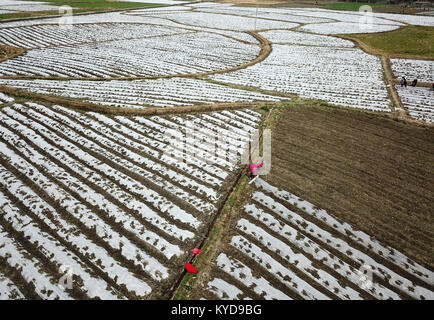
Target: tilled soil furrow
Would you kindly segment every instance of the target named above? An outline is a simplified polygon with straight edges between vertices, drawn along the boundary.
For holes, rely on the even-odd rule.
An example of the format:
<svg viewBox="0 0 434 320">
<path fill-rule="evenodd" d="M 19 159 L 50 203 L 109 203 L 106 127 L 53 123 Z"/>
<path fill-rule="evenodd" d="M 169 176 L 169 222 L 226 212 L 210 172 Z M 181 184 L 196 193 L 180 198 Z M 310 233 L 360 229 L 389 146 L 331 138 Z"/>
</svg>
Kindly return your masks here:
<svg viewBox="0 0 434 320">
<path fill-rule="evenodd" d="M 317 238 L 317 242 L 319 241 L 327 245 L 331 238 L 336 247 L 334 251 L 338 251 L 342 252 L 337 256 L 342 256 L 343 248 L 347 248 L 346 254 L 350 257 L 352 255 L 361 258 L 364 263 L 376 264 L 379 267 L 387 268 L 393 272 L 386 270 L 384 271 L 378 270 L 379 276 L 383 276 L 385 281 L 389 282 L 390 285 L 395 287 L 394 291 L 398 290 L 402 291 L 403 287 L 402 285 L 403 281 L 407 281 L 407 285 L 412 286 L 413 289 L 409 289 L 410 291 L 414 290 L 415 283 L 418 286 L 417 289 L 422 294 L 427 295 L 427 290 L 431 290 L 429 285 L 402 269 L 385 260 L 375 253 L 359 246 L 352 241 L 348 241 L 348 239 L 341 234 L 334 236 L 332 232 L 326 231 L 328 228 L 323 229 L 317 225 L 318 222 L 314 220 L 313 222 L 305 219 L 303 215 L 299 215 L 302 220 L 296 217 L 294 221 L 303 222 L 295 227 L 301 231 L 303 227 L 303 233 Z M 273 198 L 272 198 L 275 205 L 279 205 L 288 210 L 295 212 Z M 395 285 L 389 275 L 398 279 Z M 321 237 L 314 232 L 316 228 L 318 231 L 323 233 Z M 412 295 L 413 299 L 416 297 L 409 292 L 405 295 Z M 327 243 L 324 242 L 323 237 L 327 240 Z M 377 274 L 376 270 L 373 274 Z M 309 227 L 308 223 L 312 225 Z"/>
<path fill-rule="evenodd" d="M 53 145 L 50 140 L 45 139 L 38 135 L 34 134 L 34 136 L 25 137 L 25 141 L 32 144 L 36 148 L 41 150 L 45 154 L 52 160 L 58 163 L 66 169 L 70 171 L 72 175 L 71 178 L 77 176 L 77 179 L 84 178 L 85 184 L 91 187 L 96 186 L 102 190 L 107 190 L 107 185 L 102 182 L 102 177 L 97 175 L 97 173 L 85 167 L 81 166 L 79 162 L 68 156 L 66 152 L 50 147 Z M 136 203 L 133 206 L 131 201 L 125 200 L 125 195 L 121 189 L 114 189 L 110 185 L 112 192 L 122 199 L 122 206 L 128 206 L 129 210 L 133 210 L 132 215 L 133 221 L 135 217 L 140 220 L 143 220 L 154 227 L 154 224 L 161 226 L 170 235 L 171 233 L 166 230 L 167 226 L 163 222 L 166 221 L 151 215 L 147 219 L 138 212 L 136 211 L 148 208 Z M 27 118 L 18 118 L 15 113 L 11 115 L 21 122 L 16 122 L 18 123 L 25 121 L 27 125 L 34 125 L 28 122 Z M 38 129 L 39 133 L 45 133 L 43 131 Z M 131 219 L 124 220 L 132 223 Z M 35 139 L 30 142 L 30 137 Z M 160 232 L 163 230 L 157 227 Z M 96 200 L 94 195 L 92 200 Z M 105 204 L 109 205 L 105 199 Z M 109 197 L 117 198 L 111 195 Z M 111 208 L 107 208 L 107 210 L 111 210 Z"/>
<path fill-rule="evenodd" d="M 303 272 L 295 266 L 291 264 L 286 260 L 275 252 L 263 246 L 263 244 L 255 238 L 249 234 L 240 229 L 237 229 L 237 233 L 241 235 L 245 238 L 251 243 L 259 247 L 267 254 L 272 257 L 272 258 L 292 271 L 292 272 L 311 286 L 323 294 L 335 300 L 339 299 L 339 297 L 322 285 L 308 276 Z"/>
<path fill-rule="evenodd" d="M 271 286 L 279 290 L 291 298 L 296 300 L 303 299 L 298 293 L 287 286 L 273 276 L 270 272 L 259 265 L 252 259 L 241 252 L 234 248 L 230 251 L 226 248 L 225 254 L 231 258 L 234 258 L 238 260 L 249 267 L 252 271 L 254 273 L 261 276 L 263 278 L 268 281 Z"/>
<path fill-rule="evenodd" d="M 301 237 L 303 236 L 312 241 L 321 248 L 330 252 L 329 258 L 335 257 L 348 265 L 351 271 L 357 274 L 356 270 L 359 270 L 363 264 L 338 250 L 331 244 L 327 241 L 321 240 L 318 236 L 308 232 L 299 225 L 287 221 L 283 221 L 279 215 L 269 209 L 261 203 L 257 201 L 252 201 L 256 206 L 269 214 L 274 218 L 295 229 Z M 296 245 L 294 251 L 298 251 L 302 250 L 303 254 L 309 258 L 316 265 L 325 270 L 341 282 L 357 291 L 362 295 L 364 299 L 370 299 L 374 298 L 373 293 L 368 291 L 361 290 L 360 283 L 354 283 L 347 279 L 346 280 L 347 274 L 341 274 L 329 266 L 324 264 L 323 260 L 319 260 L 315 257 L 305 252 Z M 320 228 L 330 233 L 335 237 L 344 241 L 354 248 L 370 256 L 376 260 L 381 260 L 381 263 L 396 270 L 403 271 L 394 265 L 389 263 L 384 264 L 385 259 L 378 259 L 378 256 L 374 254 L 365 248 L 338 233 L 328 226 L 320 223 L 319 220 L 314 220 L 310 222 L 313 222 Z M 388 289 L 405 299 L 411 298 L 407 294 L 398 290 L 387 282 L 377 276 L 375 282 L 381 285 L 387 294 Z M 280 237 L 284 242 L 289 241 L 277 233 L 273 233 L 275 237 Z M 376 298 L 385 299 L 385 295 L 378 293 Z M 305 219 L 308 220 L 306 215 L 300 214 L 300 209 L 296 212 Z M 342 263 L 337 264 L 338 269 L 342 269 Z M 422 281 L 418 280 L 418 284 L 424 284 Z M 272 230 L 266 232 L 273 234 Z M 272 198 L 277 202 L 278 198 Z M 290 210 L 296 211 L 293 207 Z M 284 205 L 282 202 L 278 202 L 282 205 Z M 404 272 L 406 277 L 407 273 Z M 413 276 L 412 278 L 417 279 Z"/>
<path fill-rule="evenodd" d="M 278 148 L 279 155 L 287 154 L 292 159 L 298 159 L 307 166 L 309 164 L 313 167 L 338 173 L 342 173 L 341 176 L 348 180 L 347 184 L 352 185 L 358 189 L 363 182 L 363 192 L 369 197 L 377 197 L 381 196 L 388 199 L 394 194 L 395 200 L 390 205 L 398 210 L 406 204 L 415 207 L 419 205 L 421 197 L 429 201 L 432 197 L 430 195 L 431 193 L 427 187 L 423 189 L 426 195 L 417 190 L 416 186 L 413 187 L 410 182 L 406 178 L 401 176 L 397 177 L 402 172 L 392 172 L 389 174 L 379 166 L 377 169 L 382 171 L 387 175 L 384 179 L 388 180 L 389 189 L 379 188 L 378 179 L 377 175 L 369 168 L 365 169 L 362 164 L 357 165 L 355 161 L 346 160 L 344 156 L 334 156 L 328 153 L 323 155 L 321 152 L 316 152 L 317 148 L 303 148 L 293 143 L 293 147 L 288 149 Z M 286 140 L 286 144 L 290 147 L 291 143 Z M 415 185 L 418 182 L 412 179 Z M 407 182 L 404 186 L 403 180 Z M 351 184 L 350 181 L 355 181 Z"/>
<path fill-rule="evenodd" d="M 102 156 L 98 153 L 82 145 L 78 145 L 76 141 L 62 132 L 54 128 L 47 128 L 45 123 L 29 114 L 29 115 L 23 113 L 18 110 L 17 111 L 23 115 L 28 117 L 40 125 L 50 130 L 59 137 L 70 143 L 88 154 L 99 161 L 105 163 L 115 170 L 120 172 L 128 176 L 144 185 L 149 186 L 150 182 L 144 179 L 140 176 L 131 172 L 118 164 Z M 193 230 L 190 225 L 181 221 L 177 220 L 176 221 L 171 217 L 162 213 L 160 209 L 153 204 L 144 199 L 138 194 L 130 190 L 126 191 L 134 197 L 141 200 L 148 206 L 152 208 L 162 216 L 169 220 L 173 220 L 175 224 L 184 229 L 189 230 Z M 81 161 L 83 165 L 90 168 L 109 181 L 121 188 L 125 187 L 112 177 L 107 175 L 107 174 L 99 169 L 89 165 L 89 164 L 67 150 L 68 155 L 77 161 Z M 59 145 L 61 149 L 63 147 L 54 141 L 50 141 L 55 145 Z M 160 192 L 160 187 L 156 186 L 155 188 Z M 163 195 L 168 192 L 162 191 Z"/>
<path fill-rule="evenodd" d="M 163 163 L 165 167 L 176 172 L 181 175 L 185 176 L 190 179 L 211 189 L 217 190 L 216 188 L 205 181 L 201 181 L 196 177 L 186 172 L 181 170 L 175 166 L 167 163 Z M 146 154 L 142 151 L 127 144 L 122 143 L 119 141 L 114 141 L 117 143 L 131 151 L 139 155 L 144 156 L 155 162 L 160 163 L 161 161 L 160 159 L 156 158 L 149 154 Z M 127 139 L 139 144 L 144 144 L 141 141 L 133 137 L 127 135 L 120 130 L 115 127 L 110 127 L 111 130 L 120 134 L 124 135 Z M 176 181 L 171 180 L 173 184 L 182 189 L 187 190 L 186 187 Z M 159 175 L 163 178 L 165 177 L 161 174 L 149 168 L 154 174 Z M 151 148 L 158 152 L 162 152 L 156 148 L 147 145 L 147 147 Z M 92 117 L 94 121 L 103 125 L 103 123 L 99 122 L 97 119 Z M 116 117 L 111 120 L 116 121 Z M 187 189 L 191 192 L 193 190 Z M 200 194 L 197 195 L 200 196 Z"/>
<path fill-rule="evenodd" d="M 373 146 L 369 149 L 362 145 L 357 145 L 354 136 L 348 135 L 346 136 L 342 133 L 337 133 L 332 137 L 336 137 L 336 141 L 331 142 L 327 137 L 331 135 L 331 131 L 330 127 L 313 128 L 311 125 L 308 132 L 303 128 L 298 128 L 294 126 L 290 129 L 294 135 L 292 141 L 296 142 L 303 141 L 307 146 L 303 148 L 309 149 L 316 145 L 325 145 L 328 147 L 327 152 L 320 150 L 326 154 L 338 158 L 349 163 L 357 162 L 368 163 L 374 160 L 383 160 L 378 164 L 380 169 L 389 175 L 391 179 L 397 172 L 393 170 L 399 163 L 395 157 L 402 157 L 403 154 L 408 154 L 416 159 L 415 151 L 404 150 L 404 148 L 390 148 L 388 141 L 380 142 L 377 146 Z M 426 175 L 430 172 L 428 168 L 420 168 L 413 166 L 410 162 L 407 166 L 399 166 L 399 173 L 405 177 L 399 177 L 412 185 L 416 179 L 424 178 L 434 183 L 432 178 Z M 351 153 L 346 153 L 344 158 L 341 151 L 349 147 L 353 147 Z M 362 136 L 360 139 L 368 139 L 373 138 L 377 139 L 377 136 Z M 277 136 L 276 140 L 280 141 L 285 138 Z M 298 148 L 303 147 L 301 144 Z"/>
<path fill-rule="evenodd" d="M 121 121 L 118 117 L 114 117 L 113 120 L 123 125 L 136 133 L 145 137 L 149 139 L 154 139 L 159 142 L 167 144 L 167 141 L 164 141 L 160 136 L 166 133 L 155 129 L 145 125 L 144 123 L 137 122 L 137 120 L 133 118 L 126 118 L 133 124 L 142 127 L 147 130 L 140 131 L 132 126 L 128 125 L 125 121 Z M 190 160 L 189 164 L 193 169 L 200 170 L 216 179 L 220 179 L 216 174 L 205 169 L 197 164 L 191 162 Z M 183 148 L 179 147 L 177 143 L 174 143 L 169 147 L 183 154 L 185 150 Z M 208 160 L 195 155 L 196 160 L 201 162 L 205 162 Z M 224 167 L 217 163 L 213 163 L 213 165 L 221 170 L 225 170 Z M 148 146 L 158 152 L 162 152 L 162 149 L 152 146 Z M 201 181 L 206 185 L 211 188 L 213 186 L 205 181 Z M 152 121 L 151 119 L 147 119 L 148 121 Z M 186 172 L 182 171 L 184 174 Z"/>
<path fill-rule="evenodd" d="M 91 141 L 96 145 L 105 150 L 108 154 L 121 159 L 127 158 L 126 161 L 134 166 L 142 167 L 144 163 L 140 163 L 131 157 L 123 154 L 122 149 L 130 151 L 136 154 L 137 151 L 125 142 L 118 141 L 106 134 L 102 134 L 97 130 L 86 124 L 81 125 L 85 130 L 89 130 L 98 136 L 108 141 L 121 148 L 121 150 L 116 150 L 112 148 L 106 150 L 107 146 L 102 141 L 98 141 L 94 136 L 90 137 L 85 134 L 85 131 L 81 131 L 74 127 L 69 123 L 65 123 L 61 121 L 60 127 L 64 127 L 84 138 Z M 126 174 L 137 181 L 141 181 L 143 185 L 151 185 L 153 190 L 166 197 L 166 199 L 174 199 L 174 202 L 181 202 L 186 209 L 190 212 L 195 212 L 197 216 L 202 214 L 196 208 L 184 199 L 174 196 L 173 193 L 169 192 L 161 186 L 158 185 L 150 179 L 146 178 L 139 174 L 128 169 L 111 159 L 107 158 L 107 154 L 101 154 L 99 151 L 87 149 L 88 152 L 113 167 Z M 192 190 L 171 178 L 170 183 L 186 193 L 191 193 Z M 159 172 L 151 168 L 146 167 L 146 170 L 150 172 L 155 176 L 164 179 L 168 179 Z M 48 117 L 54 121 L 59 121 L 51 116 Z M 146 154 L 147 159 L 152 160 L 152 157 Z M 161 160 L 156 159 L 156 163 L 160 163 Z M 205 201 L 204 197 L 202 194 L 201 197 Z M 70 120 L 74 122 L 74 118 Z"/>
<path fill-rule="evenodd" d="M 253 218 L 250 215 L 244 214 L 242 217 L 266 231 L 271 236 L 283 242 L 287 245 L 297 254 L 301 254 L 303 255 L 312 262 L 312 266 L 325 272 L 336 279 L 344 287 L 349 287 L 358 293 L 359 293 L 361 298 L 366 299 L 373 299 L 373 296 L 369 293 L 362 290 L 358 287 L 358 284 L 355 284 L 348 280 L 344 278 L 342 278 L 342 274 L 323 262 L 324 261 L 318 259 L 290 241 L 285 237 L 279 233 L 271 229 L 264 223 Z M 288 224 L 306 237 L 307 235 L 303 234 L 303 230 L 299 229 L 297 225 L 292 224 L 282 220 L 279 216 L 271 212 L 264 206 L 259 202 L 253 201 L 258 208 L 262 209 L 269 214 L 274 216 L 274 218 L 279 220 L 283 224 Z M 354 262 L 350 265 L 355 268 L 357 267 Z M 340 255 L 336 255 L 340 260 Z M 318 276 L 318 281 L 321 278 Z M 324 246 L 320 246 L 324 249 Z"/>
<path fill-rule="evenodd" d="M 96 206 L 89 203 L 87 199 L 82 196 L 79 192 L 72 189 L 66 184 L 52 176 L 47 174 L 47 178 L 56 184 L 59 188 L 64 190 L 73 197 L 77 199 L 94 213 L 116 232 L 123 235 L 138 247 L 164 264 L 169 263 L 168 258 L 154 247 L 140 239 L 131 231 L 125 229 L 122 223 L 116 221 L 116 218 L 108 216 L 105 212 Z M 35 168 L 41 172 L 45 172 L 46 169 L 32 161 L 29 157 L 17 149 L 8 142 L 6 142 L 13 151 L 26 161 L 32 164 Z M 25 143 L 37 148 L 37 146 L 21 135 L 17 134 Z"/>
<path fill-rule="evenodd" d="M 214 278 L 218 278 L 223 280 L 233 285 L 242 291 L 242 294 L 237 297 L 239 300 L 243 300 L 247 297 L 252 299 L 255 300 L 261 300 L 261 297 L 239 280 L 232 277 L 225 272 L 219 268 L 214 266 L 211 271 L 211 274 L 212 272 Z"/>
<path fill-rule="evenodd" d="M 0 257 L 0 270 L 2 270 L 2 273 L 6 275 L 8 279 L 9 279 L 19 288 L 21 292 L 24 296 L 26 300 L 41 300 L 40 296 L 36 292 L 33 285 L 27 282 L 26 280 L 20 272 L 8 264 L 8 262 L 2 257 Z"/>
<path fill-rule="evenodd" d="M 146 283 L 151 284 L 155 287 L 156 285 L 155 280 L 151 278 L 148 274 L 144 273 L 142 269 L 126 258 L 122 253 L 122 248 L 116 249 L 98 235 L 96 228 L 92 229 L 87 226 L 78 219 L 67 212 L 60 203 L 52 198 L 38 185 L 33 182 L 33 181 L 13 167 L 8 164 L 3 165 L 20 180 L 24 182 L 26 186 L 33 190 L 38 196 L 52 207 L 56 209 L 57 213 L 66 221 L 76 227 L 79 232 L 93 241 L 97 245 L 105 250 L 113 258 L 120 263 L 139 279 L 146 279 Z M 137 298 L 135 294 L 125 289 L 123 285 L 119 285 L 112 279 L 100 268 L 94 265 L 95 264 L 87 259 L 84 261 L 88 261 L 88 265 L 95 267 L 99 276 L 103 278 L 108 283 L 117 290 L 122 293 L 127 297 L 133 299 Z M 62 238 L 57 235 L 56 237 L 59 242 Z M 80 258 L 84 257 L 80 254 Z"/>
</svg>

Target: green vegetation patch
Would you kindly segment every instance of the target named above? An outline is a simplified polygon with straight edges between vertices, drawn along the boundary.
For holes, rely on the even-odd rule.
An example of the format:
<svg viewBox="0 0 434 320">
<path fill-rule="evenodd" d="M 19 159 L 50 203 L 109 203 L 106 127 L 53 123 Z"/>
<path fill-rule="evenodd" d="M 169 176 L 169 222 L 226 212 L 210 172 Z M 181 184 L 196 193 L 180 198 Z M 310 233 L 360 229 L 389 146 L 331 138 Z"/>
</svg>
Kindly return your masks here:
<svg viewBox="0 0 434 320">
<path fill-rule="evenodd" d="M 417 56 L 434 59 L 434 50 L 433 46 L 434 42 L 434 27 L 420 26 L 406 26 L 399 29 L 392 31 L 380 33 L 364 34 L 356 34 L 346 35 L 347 37 L 359 40 L 380 53 L 393 56 L 394 55 L 399 55 L 408 56 L 409 59 L 413 56 Z"/>
</svg>

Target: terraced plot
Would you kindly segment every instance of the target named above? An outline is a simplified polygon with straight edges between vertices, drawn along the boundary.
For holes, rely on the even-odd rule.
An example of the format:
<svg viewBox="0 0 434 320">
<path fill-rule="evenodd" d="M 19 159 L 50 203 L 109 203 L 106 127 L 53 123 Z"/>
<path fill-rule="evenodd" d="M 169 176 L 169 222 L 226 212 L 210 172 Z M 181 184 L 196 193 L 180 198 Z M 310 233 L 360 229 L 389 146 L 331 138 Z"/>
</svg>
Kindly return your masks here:
<svg viewBox="0 0 434 320">
<path fill-rule="evenodd" d="M 389 112 L 389 101 L 383 78 L 381 64 L 378 58 L 365 53 L 358 49 L 348 48 L 337 48 L 291 45 L 274 45 L 273 50 L 268 58 L 262 62 L 248 68 L 227 73 L 210 76 L 212 79 L 227 83 L 246 84 L 263 89 L 297 94 L 301 97 L 328 101 L 333 104 L 377 111 Z"/>
<path fill-rule="evenodd" d="M 19 292 L 27 298 L 61 299 L 82 298 L 120 299 L 125 298 L 166 298 L 180 273 L 189 254 L 189 249 L 201 240 L 223 198 L 234 171 L 239 165 L 233 161 L 243 151 L 248 139 L 249 132 L 254 130 L 261 117 L 257 112 L 248 110 L 194 115 L 182 117 L 108 117 L 94 113 L 83 114 L 58 106 L 47 107 L 36 103 L 25 103 L 3 108 L 0 113 L 0 146 L 2 150 L 0 169 L 0 191 L 1 205 L 0 234 L 4 244 L 0 249 L 0 261 L 3 273 L 1 291 L 2 296 L 19 296 Z M 210 151 L 217 132 L 227 132 L 230 145 L 216 155 Z M 73 279 L 73 287 L 57 285 L 68 275 Z M 182 134 L 185 134 L 190 153 L 184 155 Z M 190 122 L 195 124 L 196 136 L 187 135 Z M 229 154 L 232 160 L 226 159 Z"/>
<path fill-rule="evenodd" d="M 388 299 L 398 299 L 408 297 L 416 299 L 434 299 L 434 292 L 427 288 L 434 284 L 434 273 L 411 260 L 397 250 L 384 246 L 365 233 L 355 230 L 348 224 L 339 222 L 325 211 L 317 208 L 312 204 L 284 190 L 278 189 L 261 179 L 256 182 L 256 190 L 248 204 L 243 207 L 243 212 L 236 225 L 236 230 L 230 241 L 230 247 L 217 257 L 212 274 L 217 275 L 206 286 L 205 297 L 210 298 L 214 295 L 219 298 L 230 299 L 262 298 L 267 299 L 328 299 L 333 298 L 357 300 L 365 298 Z M 393 269 L 375 259 L 378 254 L 394 265 Z M 424 284 L 419 285 L 407 279 L 407 273 L 418 279 Z M 358 247 L 352 246 L 351 241 L 357 243 Z M 321 227 L 325 224 L 328 228 Z"/>
<path fill-rule="evenodd" d="M 54 76 L 63 77 L 100 77 L 104 78 L 161 75 L 171 75 L 212 71 L 237 66 L 251 61 L 259 54 L 260 48 L 255 45 L 249 45 L 215 34 L 190 32 L 179 35 L 156 38 L 147 38 L 132 40 L 123 40 L 74 46 L 39 49 L 29 51 L 26 55 L 0 63 L 0 75 Z"/>
<path fill-rule="evenodd" d="M 225 86 L 214 84 L 201 80 L 185 78 L 172 78 L 170 79 L 140 80 L 130 81 L 85 81 L 81 80 L 65 81 L 43 80 L 12 80 L 0 79 L 0 84 L 37 93 L 56 95 L 72 98 L 82 99 L 86 101 L 103 105 L 107 105 L 120 107 L 139 108 L 150 106 L 170 107 L 184 105 L 192 105 L 196 103 L 204 103 L 250 101 L 279 101 L 279 97 L 272 96 L 250 91 L 229 88 Z"/>
<path fill-rule="evenodd" d="M 29 49 L 33 49 L 58 46 L 67 46 L 86 43 L 92 43 L 110 41 L 122 39 L 147 38 L 157 36 L 168 35 L 185 32 L 185 30 L 172 27 L 167 27 L 134 23 L 110 23 L 88 24 L 79 24 L 71 25 L 70 28 L 60 26 L 57 24 L 37 25 L 21 27 L 7 28 L 3 28 L 0 33 L 0 44 Z"/>
<path fill-rule="evenodd" d="M 403 104 L 407 109 L 409 113 L 412 118 L 430 123 L 434 123 L 434 91 L 428 88 L 424 87 L 402 87 L 399 85 L 395 85 L 397 91 Z"/>
</svg>

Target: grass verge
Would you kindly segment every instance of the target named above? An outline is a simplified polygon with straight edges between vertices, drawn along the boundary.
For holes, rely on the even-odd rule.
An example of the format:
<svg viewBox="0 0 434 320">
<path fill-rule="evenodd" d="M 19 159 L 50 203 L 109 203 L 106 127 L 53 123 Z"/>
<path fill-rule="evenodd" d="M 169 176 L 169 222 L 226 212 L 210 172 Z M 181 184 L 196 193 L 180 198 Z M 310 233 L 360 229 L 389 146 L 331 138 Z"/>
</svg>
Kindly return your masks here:
<svg viewBox="0 0 434 320">
<path fill-rule="evenodd" d="M 380 33 L 340 35 L 341 37 L 361 42 L 370 48 L 374 54 L 378 54 L 385 55 L 389 57 L 416 58 L 421 58 L 434 59 L 434 27 L 420 26 L 406 26 L 399 29 L 387 32 Z"/>
</svg>

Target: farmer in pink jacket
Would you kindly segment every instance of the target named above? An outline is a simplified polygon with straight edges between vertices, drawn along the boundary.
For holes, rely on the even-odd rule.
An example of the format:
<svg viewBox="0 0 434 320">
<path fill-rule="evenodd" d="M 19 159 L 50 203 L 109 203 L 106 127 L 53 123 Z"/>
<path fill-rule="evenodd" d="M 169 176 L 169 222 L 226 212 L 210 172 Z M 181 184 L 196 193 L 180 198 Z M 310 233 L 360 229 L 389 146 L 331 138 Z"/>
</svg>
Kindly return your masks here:
<svg viewBox="0 0 434 320">
<path fill-rule="evenodd" d="M 254 164 L 252 163 L 249 168 L 250 170 L 250 179 L 252 179 L 256 177 L 257 175 L 257 168 L 261 167 L 264 163 L 264 162 L 259 163 L 261 164 Z"/>
</svg>

